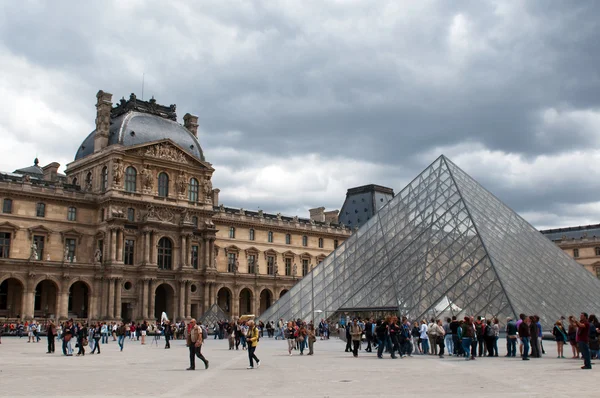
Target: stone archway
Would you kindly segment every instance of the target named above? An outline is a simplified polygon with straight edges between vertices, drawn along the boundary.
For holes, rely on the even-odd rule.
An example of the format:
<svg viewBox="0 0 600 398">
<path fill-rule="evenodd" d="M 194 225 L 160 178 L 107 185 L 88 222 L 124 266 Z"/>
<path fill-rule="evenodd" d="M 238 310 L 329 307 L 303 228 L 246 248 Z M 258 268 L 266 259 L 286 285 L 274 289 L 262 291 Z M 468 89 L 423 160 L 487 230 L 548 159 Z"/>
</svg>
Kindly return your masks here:
<svg viewBox="0 0 600 398">
<path fill-rule="evenodd" d="M 22 318 L 23 316 L 22 312 L 23 308 L 23 298 L 24 286 L 17 278 L 8 278 L 1 283 L 0 284 L 0 317 L 15 318 L 19 316 Z"/>
<path fill-rule="evenodd" d="M 163 283 L 156 288 L 154 297 L 155 303 L 155 310 L 153 315 L 155 320 L 161 320 L 162 311 L 166 313 L 169 319 L 174 320 L 175 310 L 174 290 L 169 284 Z"/>
<path fill-rule="evenodd" d="M 283 289 L 280 293 L 279 298 L 282 298 L 288 291 L 287 289 Z"/>
<path fill-rule="evenodd" d="M 57 317 L 58 313 L 58 291 L 59 289 L 57 285 L 53 280 L 46 279 L 39 282 L 35 288 L 34 309 L 34 317 L 51 318 Z"/>
<path fill-rule="evenodd" d="M 222 310 L 230 317 L 232 313 L 232 294 L 231 290 L 226 287 L 222 287 L 217 294 L 217 303 Z"/>
<path fill-rule="evenodd" d="M 263 289 L 260 294 L 260 311 L 261 315 L 263 313 L 272 305 L 273 301 L 273 293 L 268 289 Z"/>
<path fill-rule="evenodd" d="M 240 291 L 239 298 L 239 315 L 246 315 L 254 313 L 253 298 L 253 293 L 249 288 L 245 288 Z"/>
<path fill-rule="evenodd" d="M 68 296 L 68 311 L 69 317 L 76 318 L 87 318 L 89 309 L 90 291 L 89 287 L 86 282 L 81 281 L 77 281 L 73 283 L 69 289 Z"/>
</svg>

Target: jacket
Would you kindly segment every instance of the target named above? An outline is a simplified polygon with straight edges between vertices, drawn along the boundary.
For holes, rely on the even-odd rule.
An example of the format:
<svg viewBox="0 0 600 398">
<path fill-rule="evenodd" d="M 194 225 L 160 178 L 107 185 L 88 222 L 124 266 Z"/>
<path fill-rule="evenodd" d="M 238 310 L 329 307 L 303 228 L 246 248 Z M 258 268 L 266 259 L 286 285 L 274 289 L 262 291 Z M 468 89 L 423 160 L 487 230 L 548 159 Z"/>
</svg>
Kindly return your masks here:
<svg viewBox="0 0 600 398">
<path fill-rule="evenodd" d="M 192 344 L 198 344 L 196 343 L 202 344 L 203 341 L 202 336 L 202 332 L 199 326 L 195 325 L 190 331 L 189 335 Z"/>
<path fill-rule="evenodd" d="M 248 331 L 247 340 L 248 344 L 252 347 L 257 347 L 258 343 L 259 335 L 259 331 L 258 329 L 255 325 L 252 329 Z"/>
<path fill-rule="evenodd" d="M 361 341 L 362 333 L 362 328 L 357 324 L 351 324 L 349 328 L 352 341 Z"/>
</svg>

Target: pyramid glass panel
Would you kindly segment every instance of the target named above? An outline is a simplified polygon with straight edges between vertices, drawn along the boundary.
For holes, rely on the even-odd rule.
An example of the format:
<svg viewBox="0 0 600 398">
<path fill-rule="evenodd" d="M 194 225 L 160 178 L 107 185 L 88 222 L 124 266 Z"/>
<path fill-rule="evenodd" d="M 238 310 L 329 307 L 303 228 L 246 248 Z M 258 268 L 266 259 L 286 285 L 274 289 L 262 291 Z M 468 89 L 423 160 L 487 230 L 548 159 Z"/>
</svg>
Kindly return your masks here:
<svg viewBox="0 0 600 398">
<path fill-rule="evenodd" d="M 562 315 L 577 314 L 582 311 L 595 312 L 600 308 L 600 282 L 528 223 L 445 157 L 441 156 L 412 181 L 375 215 L 261 316 L 262 320 L 293 319 L 312 319 L 315 311 L 328 317 L 342 310 L 376 310 L 397 308 L 400 315 L 407 315 L 412 319 L 457 315 L 498 316 L 501 321 L 507 316 L 516 317 L 520 312 L 539 315 L 546 328 Z"/>
</svg>

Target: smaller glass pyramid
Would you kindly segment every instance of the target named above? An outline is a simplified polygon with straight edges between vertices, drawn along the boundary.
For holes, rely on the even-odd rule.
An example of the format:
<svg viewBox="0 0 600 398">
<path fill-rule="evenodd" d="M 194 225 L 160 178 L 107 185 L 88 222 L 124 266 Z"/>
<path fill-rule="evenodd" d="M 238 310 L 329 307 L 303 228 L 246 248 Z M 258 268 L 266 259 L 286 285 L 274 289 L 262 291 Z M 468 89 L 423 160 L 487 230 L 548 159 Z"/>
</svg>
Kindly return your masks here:
<svg viewBox="0 0 600 398">
<path fill-rule="evenodd" d="M 212 330 L 212 327 L 217 324 L 218 321 L 224 321 L 222 320 L 228 321 L 228 317 L 226 313 L 215 303 L 200 317 L 199 321 L 210 330 Z"/>
<path fill-rule="evenodd" d="M 366 223 L 261 316 L 268 321 L 282 319 L 312 319 L 313 311 L 329 316 L 340 310 L 398 308 L 400 314 L 415 319 L 456 315 L 497 317 L 503 322 L 507 316 L 516 317 L 519 313 L 537 314 L 546 328 L 563 315 L 598 311 L 600 307 L 600 281 L 573 260 L 533 227 L 449 160 L 441 155 Z"/>
</svg>

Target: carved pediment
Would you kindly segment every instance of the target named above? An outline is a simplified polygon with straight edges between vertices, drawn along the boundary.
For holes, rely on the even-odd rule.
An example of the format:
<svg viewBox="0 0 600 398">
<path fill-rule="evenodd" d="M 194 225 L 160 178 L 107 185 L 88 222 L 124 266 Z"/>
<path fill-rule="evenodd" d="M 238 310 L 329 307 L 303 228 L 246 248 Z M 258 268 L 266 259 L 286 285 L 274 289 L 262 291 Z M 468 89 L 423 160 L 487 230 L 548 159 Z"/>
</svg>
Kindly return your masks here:
<svg viewBox="0 0 600 398">
<path fill-rule="evenodd" d="M 61 237 L 64 244 L 65 240 L 65 239 L 74 237 L 77 238 L 78 244 L 81 242 L 81 239 L 83 235 L 84 234 L 73 228 L 63 231 L 61 231 Z"/>
<path fill-rule="evenodd" d="M 0 223 L 0 229 L 6 230 L 10 230 L 14 233 L 20 229 L 17 225 L 14 224 L 9 222 L 4 222 Z"/>
<path fill-rule="evenodd" d="M 240 248 L 235 245 L 230 245 L 225 248 L 225 251 L 228 253 L 232 252 L 238 253 L 240 250 Z"/>
<path fill-rule="evenodd" d="M 175 215 L 174 211 L 167 207 L 157 206 L 150 204 L 147 207 L 147 211 L 143 218 L 144 221 L 156 221 L 170 223 L 174 222 Z"/>
<path fill-rule="evenodd" d="M 188 153 L 179 146 L 169 139 L 168 139 L 154 143 L 133 147 L 128 152 L 143 158 L 166 160 L 181 164 L 201 166 L 208 169 L 210 166 L 197 159 Z"/>
<path fill-rule="evenodd" d="M 310 253 L 305 252 L 299 255 L 301 256 L 298 256 L 302 259 L 311 259 L 312 257 Z"/>
<path fill-rule="evenodd" d="M 284 257 L 289 257 L 294 258 L 296 256 L 295 253 L 289 250 L 285 252 L 281 255 Z"/>
<path fill-rule="evenodd" d="M 42 225 L 32 227 L 28 228 L 29 236 L 30 239 L 33 239 L 33 236 L 37 234 L 38 235 L 50 235 L 53 231 L 46 227 Z"/>
</svg>

